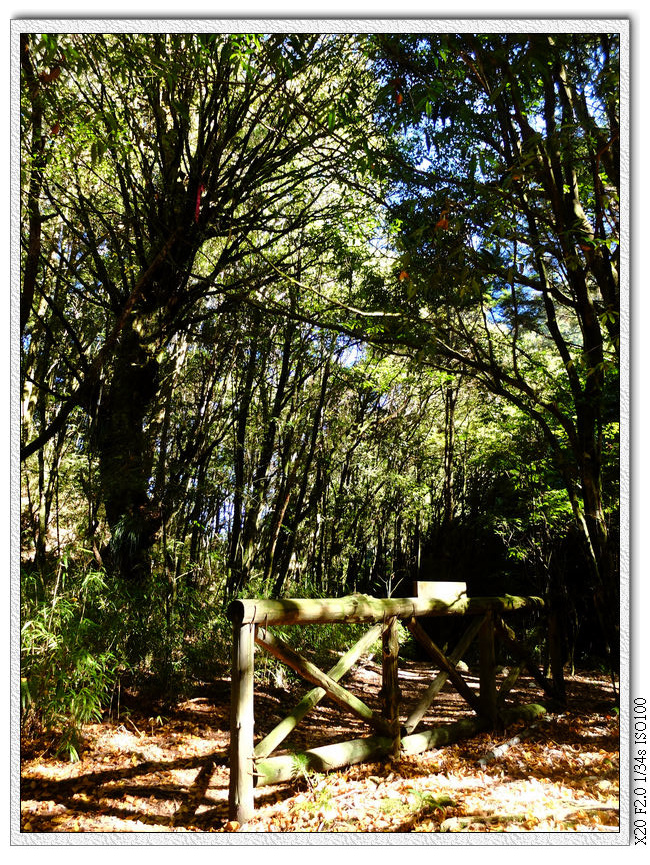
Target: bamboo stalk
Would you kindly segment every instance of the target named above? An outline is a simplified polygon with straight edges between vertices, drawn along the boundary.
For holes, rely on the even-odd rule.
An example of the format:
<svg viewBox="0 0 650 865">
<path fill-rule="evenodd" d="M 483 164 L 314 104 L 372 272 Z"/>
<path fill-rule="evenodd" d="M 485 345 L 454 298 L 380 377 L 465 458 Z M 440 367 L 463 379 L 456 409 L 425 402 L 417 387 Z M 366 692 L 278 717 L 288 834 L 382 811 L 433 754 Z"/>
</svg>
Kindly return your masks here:
<svg viewBox="0 0 650 865">
<path fill-rule="evenodd" d="M 255 749 L 255 758 L 263 758 L 269 756 L 272 752 L 291 732 L 308 712 L 317 705 L 327 692 L 321 687 L 316 687 L 307 693 L 289 714 L 259 742 Z M 349 650 L 340 659 L 326 674 L 333 680 L 338 682 L 381 635 L 383 625 L 376 624 Z"/>
<path fill-rule="evenodd" d="M 327 695 L 337 703 L 357 716 L 384 735 L 390 734 L 390 730 L 385 720 L 376 715 L 366 704 L 344 688 L 314 665 L 296 652 L 282 640 L 270 632 L 258 629 L 255 638 L 256 642 L 271 654 L 289 666 L 305 679 L 324 689 Z"/>
<path fill-rule="evenodd" d="M 413 733 L 419 723 L 426 713 L 431 704 L 446 682 L 449 676 L 447 670 L 442 670 L 428 687 L 416 705 L 403 726 L 403 733 L 408 734 Z M 480 629 L 483 620 L 477 617 L 472 622 L 463 635 L 448 659 L 450 664 L 457 665 Z"/>
<path fill-rule="evenodd" d="M 392 616 L 402 619 L 424 616 L 465 615 L 480 615 L 490 610 L 497 612 L 512 612 L 518 610 L 543 608 L 544 602 L 541 598 L 511 596 L 476 598 L 463 598 L 450 603 L 439 599 L 413 598 L 394 598 L 380 599 L 365 595 L 354 595 L 342 598 L 314 599 L 252 600 L 235 600 L 229 606 L 227 612 L 230 620 L 268 625 L 346 622 L 350 623 L 383 621 Z"/>
<path fill-rule="evenodd" d="M 452 664 L 426 633 L 415 619 L 406 620 L 406 625 L 416 639 L 420 643 L 427 653 L 438 666 L 440 670 L 446 672 L 450 681 L 465 700 L 477 713 L 481 713 L 480 699 L 468 686 Z"/>
</svg>

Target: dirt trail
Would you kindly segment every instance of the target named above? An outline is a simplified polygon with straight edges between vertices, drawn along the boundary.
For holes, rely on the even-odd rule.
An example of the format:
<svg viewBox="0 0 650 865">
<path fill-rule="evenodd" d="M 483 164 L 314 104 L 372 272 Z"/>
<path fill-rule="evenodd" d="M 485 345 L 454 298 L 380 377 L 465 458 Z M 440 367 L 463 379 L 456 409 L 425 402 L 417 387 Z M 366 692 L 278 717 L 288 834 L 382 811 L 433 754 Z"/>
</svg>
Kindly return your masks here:
<svg viewBox="0 0 650 865">
<path fill-rule="evenodd" d="M 229 678 L 198 687 L 194 696 L 166 711 L 136 701 L 117 720 L 88 726 L 82 759 L 74 765 L 47 757 L 45 741 L 24 742 L 21 766 L 21 831 L 28 833 L 87 832 L 373 832 L 618 831 L 619 754 L 618 716 L 611 710 L 612 688 L 605 676 L 585 672 L 567 680 L 568 706 L 564 712 L 547 715 L 518 742 L 511 741 L 523 728 L 516 725 L 499 734 L 483 734 L 461 743 L 396 761 L 360 765 L 326 775 L 306 775 L 288 783 L 255 791 L 256 816 L 242 828 L 228 821 Z M 283 745 L 289 751 L 368 734 L 364 725 L 323 700 Z M 272 728 L 305 692 L 304 684 L 295 681 L 257 686 L 255 699 L 256 739 Z M 425 727 L 469 716 L 467 704 L 446 684 L 424 721 Z M 404 706 L 409 706 L 431 680 L 428 665 L 408 660 L 399 671 Z M 378 703 L 380 667 L 369 661 L 346 680 L 347 686 L 371 705 Z M 518 702 L 545 702 L 534 681 L 522 676 L 513 694 Z M 509 740 L 510 747 L 493 760 L 490 753 Z M 471 672 L 465 677 L 471 687 L 478 683 Z"/>
</svg>

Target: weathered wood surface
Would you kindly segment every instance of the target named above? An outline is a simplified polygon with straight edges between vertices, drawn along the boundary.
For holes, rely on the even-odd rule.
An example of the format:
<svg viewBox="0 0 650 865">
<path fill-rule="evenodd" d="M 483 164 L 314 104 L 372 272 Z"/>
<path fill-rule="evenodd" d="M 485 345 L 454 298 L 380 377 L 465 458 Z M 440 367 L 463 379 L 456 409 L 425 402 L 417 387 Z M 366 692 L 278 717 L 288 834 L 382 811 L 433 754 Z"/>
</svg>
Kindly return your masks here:
<svg viewBox="0 0 650 865">
<path fill-rule="evenodd" d="M 470 688 L 455 668 L 454 664 L 449 661 L 444 654 L 414 618 L 406 621 L 408 629 L 438 667 L 446 672 L 449 680 L 471 708 L 479 714 L 481 713 L 481 705 L 479 696 Z"/>
<path fill-rule="evenodd" d="M 240 626 L 233 625 L 233 654 L 231 693 L 231 743 L 230 752 L 231 760 L 229 784 L 229 818 L 244 824 L 254 813 L 253 778 L 254 710 L 254 633 L 256 626 L 248 623 Z"/>
<path fill-rule="evenodd" d="M 392 755 L 398 757 L 400 750 L 400 739 L 401 733 L 399 719 L 400 694 L 398 676 L 398 663 L 399 643 L 397 626 L 398 622 L 397 617 L 392 617 L 386 624 L 382 637 L 382 693 L 384 712 L 384 716 L 389 725 L 393 742 Z"/>
<path fill-rule="evenodd" d="M 403 731 L 405 735 L 412 733 L 426 713 L 431 704 L 446 682 L 449 675 L 446 670 L 442 670 L 427 688 L 403 725 Z M 448 657 L 448 661 L 454 666 L 458 664 L 476 636 L 482 624 L 482 619 L 476 617 L 471 623 L 452 652 Z"/>
<path fill-rule="evenodd" d="M 316 687 L 307 693 L 287 716 L 259 742 L 255 749 L 255 757 L 260 758 L 268 756 L 292 731 L 305 716 L 312 709 L 328 694 L 323 687 Z M 359 659 L 381 636 L 383 628 L 383 624 L 376 624 L 349 650 L 338 661 L 327 673 L 330 679 L 338 682 L 352 667 Z"/>
<path fill-rule="evenodd" d="M 491 728 L 496 727 L 497 715 L 496 665 L 495 654 L 493 613 L 490 611 L 483 621 L 479 633 L 479 669 L 481 714 L 488 720 Z"/>
<path fill-rule="evenodd" d="M 393 742 L 389 736 L 372 736 L 319 747 L 295 754 L 279 755 L 255 762 L 256 786 L 260 787 L 289 781 L 299 777 L 302 771 L 324 772 L 363 762 L 378 760 L 391 754 Z M 477 717 L 461 720 L 453 723 L 422 731 L 402 738 L 400 755 L 414 755 L 466 738 L 484 730 L 488 725 L 484 718 Z M 531 720 L 547 711 L 542 707 L 534 704 L 508 709 L 504 714 L 504 723 L 511 723 L 520 717 L 524 720 Z"/>
<path fill-rule="evenodd" d="M 513 688 L 520 675 L 523 668 L 523 663 L 512 667 L 500 685 L 497 696 L 497 701 L 499 705 L 502 705 L 511 689 Z"/>
<path fill-rule="evenodd" d="M 475 733 L 496 723 L 497 715 L 504 724 L 530 707 L 514 708 L 497 712 L 497 698 L 503 698 L 516 679 L 508 680 L 497 697 L 494 673 L 494 624 L 498 635 L 519 657 L 547 692 L 553 690 L 536 668 L 530 653 L 519 645 L 499 614 L 520 610 L 544 608 L 543 599 L 515 596 L 463 598 L 450 603 L 440 599 L 399 598 L 381 599 L 360 595 L 337 599 L 236 600 L 228 606 L 228 615 L 233 623 L 233 647 L 229 807 L 230 819 L 244 824 L 254 813 L 253 787 L 291 779 L 304 770 L 323 771 L 392 754 L 415 754 Z M 398 649 L 397 620 L 402 619 L 442 670 L 407 721 L 412 730 L 448 678 L 479 716 L 449 725 L 402 736 L 399 723 Z M 253 684 L 255 641 L 316 686 L 276 728 L 254 749 L 254 715 Z M 268 756 L 313 706 L 326 695 L 371 725 L 379 735 L 305 751 L 298 763 L 294 755 Z M 267 630 L 267 626 L 331 622 L 380 622 L 326 674 Z M 386 719 L 378 716 L 363 702 L 337 683 L 381 631 L 383 635 L 383 694 Z M 469 615 L 477 617 L 450 658 L 446 658 L 417 622 L 419 616 Z M 480 635 L 481 653 L 481 695 L 474 694 L 455 669 L 456 664 L 478 629 Z"/>
<path fill-rule="evenodd" d="M 256 642 L 271 654 L 292 668 L 296 672 L 308 681 L 324 689 L 328 696 L 343 708 L 348 710 L 367 723 L 383 735 L 390 735 L 390 728 L 388 724 L 382 717 L 377 715 L 361 700 L 340 685 L 312 663 L 300 655 L 278 637 L 267 630 L 263 629 L 258 626 L 255 637 Z"/>
<path fill-rule="evenodd" d="M 266 625 L 280 625 L 345 622 L 351 623 L 378 622 L 394 616 L 400 619 L 425 616 L 468 615 L 481 615 L 489 610 L 504 613 L 527 609 L 541 609 L 545 605 L 542 598 L 512 596 L 463 598 L 450 604 L 440 599 L 404 598 L 381 599 L 365 595 L 353 595 L 348 597 L 324 599 L 235 600 L 228 607 L 227 613 L 231 620 Z"/>
</svg>

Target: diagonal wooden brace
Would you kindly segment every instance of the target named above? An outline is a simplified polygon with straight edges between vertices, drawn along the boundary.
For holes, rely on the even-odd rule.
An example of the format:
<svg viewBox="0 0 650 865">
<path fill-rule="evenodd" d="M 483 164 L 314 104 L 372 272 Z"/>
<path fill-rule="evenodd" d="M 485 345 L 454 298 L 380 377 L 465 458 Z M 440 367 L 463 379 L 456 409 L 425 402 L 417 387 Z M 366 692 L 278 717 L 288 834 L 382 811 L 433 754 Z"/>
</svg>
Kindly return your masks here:
<svg viewBox="0 0 650 865">
<path fill-rule="evenodd" d="M 509 693 L 516 683 L 520 675 L 524 665 L 521 663 L 512 667 L 506 677 L 501 684 L 497 696 L 497 700 L 499 707 L 503 706 Z"/>
<path fill-rule="evenodd" d="M 317 687 L 307 693 L 287 716 L 262 739 L 255 748 L 254 752 L 256 759 L 268 757 L 273 751 L 291 732 L 297 725 L 326 695 L 325 688 Z M 359 659 L 381 635 L 384 626 L 380 623 L 375 625 L 349 650 L 340 659 L 327 673 L 330 678 L 337 682 L 350 670 Z"/>
<path fill-rule="evenodd" d="M 539 669 L 530 650 L 516 639 L 514 632 L 503 620 L 500 616 L 495 616 L 495 631 L 496 635 L 499 639 L 512 653 L 516 657 L 521 660 L 526 669 L 547 695 L 553 699 L 557 698 L 553 685 L 546 679 Z"/>
<path fill-rule="evenodd" d="M 339 705 L 356 715 L 375 729 L 385 735 L 390 735 L 390 727 L 384 719 L 378 716 L 364 703 L 313 664 L 296 652 L 282 640 L 268 631 L 258 627 L 256 631 L 255 642 L 279 660 L 286 664 L 308 681 L 324 689 L 328 696 Z"/>
<path fill-rule="evenodd" d="M 455 668 L 454 664 L 448 660 L 444 654 L 424 631 L 415 618 L 411 618 L 405 622 L 409 630 L 431 658 L 438 666 L 440 670 L 444 670 L 448 675 L 449 680 L 474 711 L 481 715 L 481 704 L 478 695 L 472 691 Z"/>
<path fill-rule="evenodd" d="M 413 733 L 429 708 L 431 704 L 450 676 L 446 670 L 442 670 L 428 687 L 410 714 L 403 726 L 404 735 Z M 455 667 L 462 658 L 479 631 L 483 620 L 479 617 L 475 617 L 448 659 Z"/>
</svg>

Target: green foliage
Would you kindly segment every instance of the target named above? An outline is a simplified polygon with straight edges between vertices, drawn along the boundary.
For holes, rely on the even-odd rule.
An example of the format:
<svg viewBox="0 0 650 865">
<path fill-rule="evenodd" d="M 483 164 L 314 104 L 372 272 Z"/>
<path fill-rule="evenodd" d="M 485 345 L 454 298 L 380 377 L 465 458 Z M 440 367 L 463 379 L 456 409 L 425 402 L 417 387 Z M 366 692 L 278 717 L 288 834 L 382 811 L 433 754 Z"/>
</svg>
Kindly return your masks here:
<svg viewBox="0 0 650 865">
<path fill-rule="evenodd" d="M 55 752 L 76 761 L 79 756 L 82 729 L 85 724 L 99 721 L 110 705 L 115 684 L 127 668 L 119 644 L 118 612 L 107 595 L 105 577 L 100 571 L 88 570 L 76 573 L 67 556 L 61 561 L 53 588 L 42 601 L 36 600 L 36 580 L 28 572 L 23 575 L 22 595 L 21 662 L 21 715 L 23 724 L 28 727 L 37 723 L 56 735 Z"/>
<path fill-rule="evenodd" d="M 382 800 L 380 806 L 382 810 L 388 813 L 396 813 L 412 816 L 423 817 L 438 810 L 442 810 L 446 807 L 454 807 L 457 803 L 444 793 L 434 794 L 428 791 L 422 791 L 411 786 L 406 792 L 406 798 L 386 798 Z"/>
<path fill-rule="evenodd" d="M 24 73 L 21 163 L 25 202 L 21 227 L 24 271 L 32 276 L 21 354 L 22 513 L 23 575 L 23 704 L 25 717 L 76 730 L 105 707 L 115 681 L 124 673 L 172 692 L 229 663 L 230 628 L 222 609 L 230 596 L 408 595 L 416 578 L 435 577 L 545 591 L 552 571 L 578 600 L 614 556 L 618 501 L 617 40 L 610 35 L 382 34 L 367 37 L 332 34 L 61 34 L 29 36 L 29 55 L 40 86 L 37 94 Z M 324 655 L 348 648 L 356 629 L 314 625 L 290 636 L 299 650 Z M 93 547 L 106 572 L 94 570 L 81 546 Z M 262 662 L 257 675 L 280 676 L 275 661 Z"/>
<path fill-rule="evenodd" d="M 84 726 L 118 710 L 118 692 L 121 686 L 146 684 L 163 695 L 180 692 L 199 677 L 208 677 L 228 665 L 231 627 L 219 604 L 206 604 L 206 594 L 186 585 L 177 586 L 173 598 L 167 580 L 153 575 L 145 593 L 89 566 L 87 554 L 77 549 L 65 552 L 55 570 L 42 576 L 32 568 L 24 567 L 21 577 L 22 606 L 21 649 L 21 722 L 25 731 L 44 729 L 53 739 L 55 752 L 75 761 L 79 757 Z"/>
</svg>

